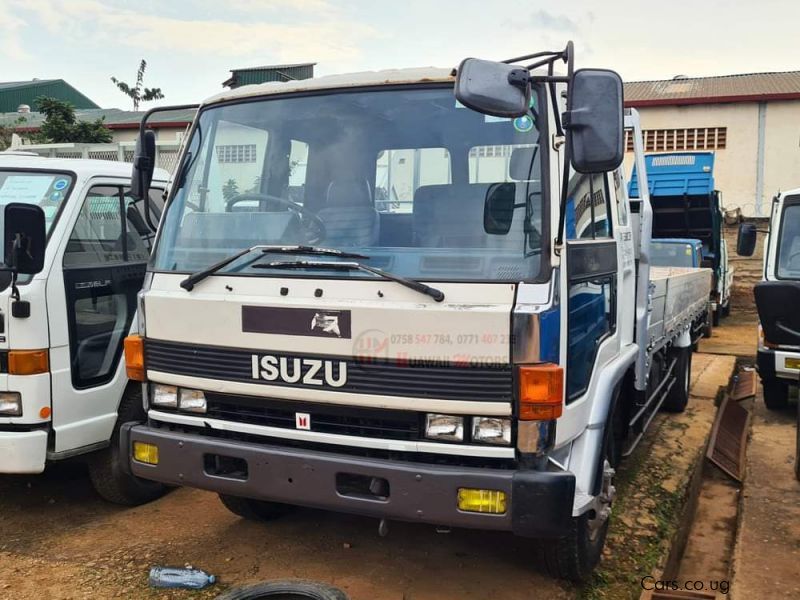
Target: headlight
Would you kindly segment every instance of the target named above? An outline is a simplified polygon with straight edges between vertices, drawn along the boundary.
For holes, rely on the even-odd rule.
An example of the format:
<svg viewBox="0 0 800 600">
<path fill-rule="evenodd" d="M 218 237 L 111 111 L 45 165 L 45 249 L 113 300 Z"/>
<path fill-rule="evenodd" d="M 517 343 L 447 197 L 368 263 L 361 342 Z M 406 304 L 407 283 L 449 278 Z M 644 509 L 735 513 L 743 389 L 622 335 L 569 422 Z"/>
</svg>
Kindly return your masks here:
<svg viewBox="0 0 800 600">
<path fill-rule="evenodd" d="M 472 421 L 472 442 L 503 445 L 510 445 L 511 441 L 511 420 L 492 417 L 475 417 Z"/>
<path fill-rule="evenodd" d="M 454 441 L 459 442 L 463 441 L 463 428 L 464 421 L 464 417 L 438 414 L 427 414 L 426 418 L 425 437 L 432 439 L 444 441 Z"/>
<path fill-rule="evenodd" d="M 0 415 L 9 416 L 22 416 L 21 395 L 16 392 L 0 392 Z"/>
<path fill-rule="evenodd" d="M 180 387 L 179 392 L 179 407 L 181 410 L 201 413 L 206 413 L 207 409 L 206 399 L 203 392 L 199 390 L 184 389 Z"/>
<path fill-rule="evenodd" d="M 177 399 L 177 392 L 178 390 L 176 386 L 172 386 L 160 384 L 152 384 L 151 404 L 155 406 L 160 406 L 164 407 L 177 408 L 178 404 Z"/>
</svg>

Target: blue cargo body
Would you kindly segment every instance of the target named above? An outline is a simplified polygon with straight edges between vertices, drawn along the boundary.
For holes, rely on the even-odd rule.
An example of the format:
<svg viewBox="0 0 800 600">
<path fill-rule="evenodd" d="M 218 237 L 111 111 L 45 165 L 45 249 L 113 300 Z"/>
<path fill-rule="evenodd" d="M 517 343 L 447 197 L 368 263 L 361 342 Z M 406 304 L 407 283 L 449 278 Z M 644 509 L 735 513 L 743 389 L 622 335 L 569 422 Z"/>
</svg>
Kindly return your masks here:
<svg viewBox="0 0 800 600">
<path fill-rule="evenodd" d="M 716 277 L 721 277 L 722 214 L 720 193 L 715 189 L 713 176 L 714 154 L 710 152 L 694 152 L 647 155 L 645 161 L 653 212 L 653 225 L 652 234 L 654 239 L 697 239 L 703 243 L 703 265 L 713 269 Z M 629 197 L 638 198 L 638 175 L 634 167 L 629 187 Z"/>
<path fill-rule="evenodd" d="M 713 152 L 697 152 L 693 153 L 681 153 L 646 155 L 645 160 L 651 198 L 683 196 L 707 196 L 713 192 L 715 188 L 713 173 L 714 157 Z M 638 178 L 635 167 L 629 185 L 629 197 L 638 197 Z"/>
</svg>

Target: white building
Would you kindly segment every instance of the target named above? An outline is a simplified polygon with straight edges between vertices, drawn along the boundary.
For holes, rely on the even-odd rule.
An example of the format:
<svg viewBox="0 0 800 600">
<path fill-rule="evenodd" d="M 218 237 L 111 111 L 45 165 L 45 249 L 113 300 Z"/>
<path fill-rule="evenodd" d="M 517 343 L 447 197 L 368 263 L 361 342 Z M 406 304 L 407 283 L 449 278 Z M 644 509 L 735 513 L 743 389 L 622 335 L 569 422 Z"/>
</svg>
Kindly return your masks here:
<svg viewBox="0 0 800 600">
<path fill-rule="evenodd" d="M 774 73 L 762 73 L 696 78 L 677 77 L 670 80 L 630 82 L 625 84 L 625 105 L 637 108 L 641 113 L 646 152 L 668 152 L 702 150 L 715 152 L 715 181 L 727 210 L 738 208 L 747 216 L 764 216 L 768 214 L 770 200 L 779 190 L 800 187 L 800 71 Z M 627 168 L 629 173 L 632 161 L 632 141 L 628 140 Z"/>
</svg>

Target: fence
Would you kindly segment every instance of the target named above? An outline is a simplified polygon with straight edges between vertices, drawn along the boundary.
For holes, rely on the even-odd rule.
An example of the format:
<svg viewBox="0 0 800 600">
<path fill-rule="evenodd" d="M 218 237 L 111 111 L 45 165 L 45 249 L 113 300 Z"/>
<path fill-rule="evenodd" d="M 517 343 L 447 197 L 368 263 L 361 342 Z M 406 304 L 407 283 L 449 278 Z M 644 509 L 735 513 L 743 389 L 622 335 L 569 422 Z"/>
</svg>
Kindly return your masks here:
<svg viewBox="0 0 800 600">
<path fill-rule="evenodd" d="M 120 142 L 99 144 L 71 143 L 37 144 L 21 144 L 15 139 L 8 150 L 30 152 L 46 157 L 67 158 L 88 158 L 132 163 L 135 149 L 135 141 Z M 180 146 L 180 141 L 156 141 L 156 166 L 172 173 L 177 165 Z"/>
</svg>

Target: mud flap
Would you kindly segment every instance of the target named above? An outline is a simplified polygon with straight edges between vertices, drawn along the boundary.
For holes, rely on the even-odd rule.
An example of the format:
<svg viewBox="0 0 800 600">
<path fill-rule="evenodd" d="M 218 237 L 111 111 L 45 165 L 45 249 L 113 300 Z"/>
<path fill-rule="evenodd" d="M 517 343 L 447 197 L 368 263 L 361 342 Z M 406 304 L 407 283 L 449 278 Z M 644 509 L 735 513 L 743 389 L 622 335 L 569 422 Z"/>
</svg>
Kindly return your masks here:
<svg viewBox="0 0 800 600">
<path fill-rule="evenodd" d="M 514 474 L 512 481 L 512 527 L 514 534 L 525 537 L 546 538 L 562 537 L 568 530 L 571 523 L 576 484 L 574 474 L 566 472 L 520 471 Z"/>
</svg>

